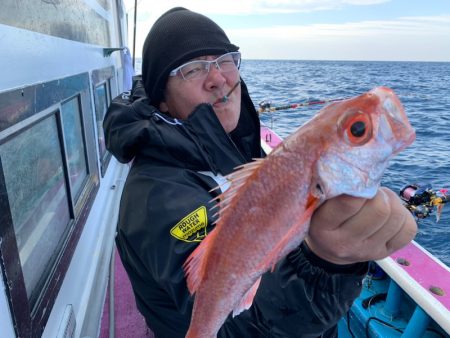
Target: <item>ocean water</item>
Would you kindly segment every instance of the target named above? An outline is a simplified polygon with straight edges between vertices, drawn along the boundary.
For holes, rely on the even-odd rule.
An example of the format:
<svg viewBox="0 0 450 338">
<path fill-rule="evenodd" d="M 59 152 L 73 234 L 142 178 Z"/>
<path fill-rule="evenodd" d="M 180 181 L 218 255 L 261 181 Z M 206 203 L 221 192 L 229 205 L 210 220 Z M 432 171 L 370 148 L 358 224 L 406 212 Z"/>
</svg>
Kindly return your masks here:
<svg viewBox="0 0 450 338">
<path fill-rule="evenodd" d="M 407 184 L 418 183 L 430 183 L 434 189 L 446 188 L 450 189 L 450 63 L 420 62 L 365 62 L 343 61 L 299 61 L 243 60 L 241 67 L 241 74 L 248 87 L 253 101 L 257 104 L 264 100 L 270 101 L 275 106 L 319 100 L 347 98 L 358 95 L 377 86 L 387 86 L 393 89 L 400 98 L 416 132 L 416 142 L 393 159 L 382 180 L 382 184 L 397 192 Z M 440 222 L 435 222 L 435 213 L 427 218 L 419 221 L 419 231 L 415 240 L 450 267 L 450 202 L 443 210 Z M 292 110 L 279 111 L 261 114 L 261 119 L 282 137 L 286 137 L 313 116 L 323 106 L 314 105 Z"/>
</svg>

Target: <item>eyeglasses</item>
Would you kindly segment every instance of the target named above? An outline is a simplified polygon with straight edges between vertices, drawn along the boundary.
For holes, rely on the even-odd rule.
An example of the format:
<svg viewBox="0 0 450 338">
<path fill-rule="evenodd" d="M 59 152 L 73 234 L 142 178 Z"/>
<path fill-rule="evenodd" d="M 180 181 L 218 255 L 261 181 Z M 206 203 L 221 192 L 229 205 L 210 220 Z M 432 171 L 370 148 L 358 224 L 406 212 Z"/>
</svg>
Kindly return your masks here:
<svg viewBox="0 0 450 338">
<path fill-rule="evenodd" d="M 217 70 L 219 70 L 224 73 L 235 71 L 240 67 L 241 56 L 240 52 L 229 52 L 221 56 L 214 60 L 196 60 L 188 62 L 176 68 L 169 73 L 169 76 L 176 76 L 180 73 L 184 80 L 198 79 L 206 77 L 210 70 L 211 64 L 215 66 Z"/>
</svg>

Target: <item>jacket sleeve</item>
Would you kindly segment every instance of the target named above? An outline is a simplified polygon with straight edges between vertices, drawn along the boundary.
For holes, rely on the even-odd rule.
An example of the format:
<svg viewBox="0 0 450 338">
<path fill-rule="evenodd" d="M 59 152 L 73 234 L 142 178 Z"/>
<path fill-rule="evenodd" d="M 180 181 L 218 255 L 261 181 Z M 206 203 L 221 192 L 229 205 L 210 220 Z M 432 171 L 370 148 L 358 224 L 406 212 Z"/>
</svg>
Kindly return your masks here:
<svg viewBox="0 0 450 338">
<path fill-rule="evenodd" d="M 362 281 L 368 269 L 368 263 L 360 263 L 343 266 L 335 265 L 323 260 L 310 251 L 304 242 L 303 244 L 278 263 L 274 271 L 265 273 L 251 308 L 234 318 L 229 317 L 222 328 L 219 337 L 245 337 L 249 336 L 268 337 L 328 337 L 327 333 L 335 331 L 335 327 L 340 318 L 345 315 L 362 288 Z"/>
<path fill-rule="evenodd" d="M 141 101 L 147 100 L 139 77 L 135 77 L 133 83 L 133 88 L 131 92 L 125 92 L 113 99 L 107 111 L 103 121 L 103 127 L 105 135 L 105 140 L 106 148 L 122 163 L 126 163 L 132 160 L 138 152 L 140 142 L 145 138 L 146 128 L 149 120 L 155 108 L 149 105 L 147 109 L 140 109 L 141 105 L 137 104 Z"/>
</svg>

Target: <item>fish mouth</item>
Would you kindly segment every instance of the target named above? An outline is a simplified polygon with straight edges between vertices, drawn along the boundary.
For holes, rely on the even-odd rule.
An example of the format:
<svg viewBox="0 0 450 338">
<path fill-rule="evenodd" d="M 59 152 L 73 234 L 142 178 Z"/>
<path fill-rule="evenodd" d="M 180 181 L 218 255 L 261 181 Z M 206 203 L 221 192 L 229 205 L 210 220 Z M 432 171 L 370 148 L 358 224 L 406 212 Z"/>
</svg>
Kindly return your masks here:
<svg viewBox="0 0 450 338">
<path fill-rule="evenodd" d="M 399 147 L 395 149 L 395 154 L 399 153 L 401 151 L 410 145 L 414 142 L 416 138 L 416 134 L 414 129 L 412 129 L 408 135 L 404 140 L 403 144 L 399 146 Z"/>
<path fill-rule="evenodd" d="M 385 142 L 391 145 L 392 149 L 392 155 L 396 155 L 408 146 L 414 142 L 416 136 L 413 128 L 409 124 L 402 121 L 398 118 L 394 118 L 393 122 L 396 126 L 392 126 L 388 119 L 387 115 L 382 115 L 379 120 L 378 133 L 377 138 L 381 139 Z M 398 131 L 396 133 L 394 129 Z M 392 113 L 389 114 L 392 116 Z"/>
</svg>

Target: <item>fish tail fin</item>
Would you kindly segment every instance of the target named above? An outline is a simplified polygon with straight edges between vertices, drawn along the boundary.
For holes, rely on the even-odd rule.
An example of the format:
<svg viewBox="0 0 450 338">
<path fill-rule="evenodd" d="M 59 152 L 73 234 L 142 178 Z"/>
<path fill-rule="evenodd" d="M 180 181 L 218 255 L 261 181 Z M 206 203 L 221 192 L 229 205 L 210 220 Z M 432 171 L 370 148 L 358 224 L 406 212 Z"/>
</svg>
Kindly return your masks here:
<svg viewBox="0 0 450 338">
<path fill-rule="evenodd" d="M 186 280 L 188 289 L 192 296 L 195 293 L 199 286 L 204 274 L 206 258 L 212 241 L 213 243 L 216 232 L 214 228 L 202 241 L 190 255 L 182 266 L 185 272 Z"/>
<path fill-rule="evenodd" d="M 259 277 L 249 290 L 245 293 L 242 299 L 239 303 L 233 310 L 233 317 L 237 316 L 240 313 L 245 310 L 249 309 L 252 304 L 260 283 L 261 279 L 261 277 Z"/>
</svg>

